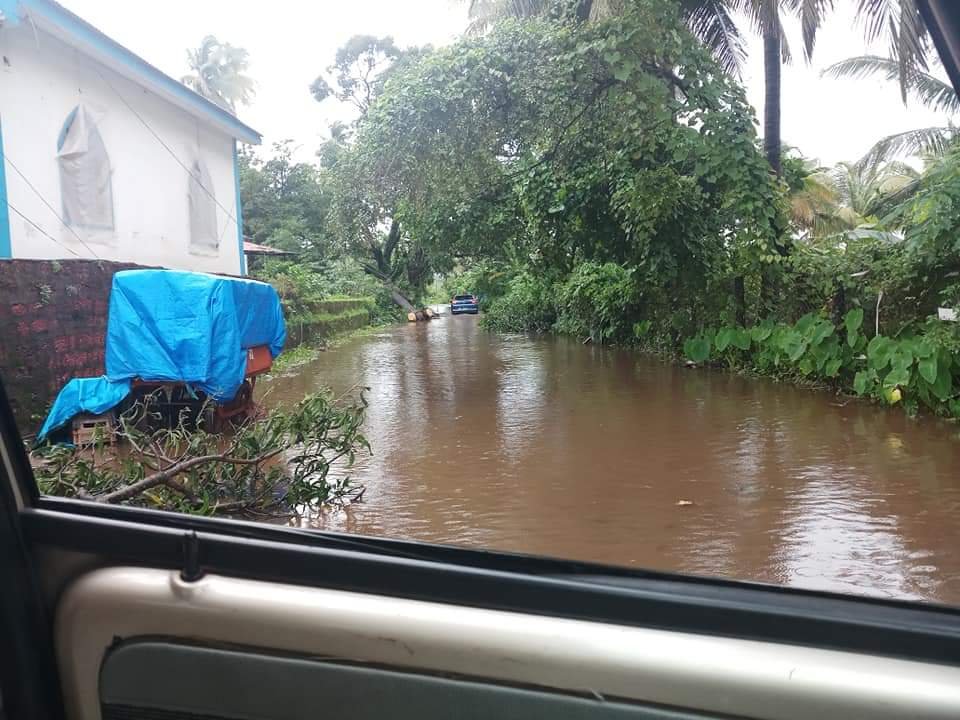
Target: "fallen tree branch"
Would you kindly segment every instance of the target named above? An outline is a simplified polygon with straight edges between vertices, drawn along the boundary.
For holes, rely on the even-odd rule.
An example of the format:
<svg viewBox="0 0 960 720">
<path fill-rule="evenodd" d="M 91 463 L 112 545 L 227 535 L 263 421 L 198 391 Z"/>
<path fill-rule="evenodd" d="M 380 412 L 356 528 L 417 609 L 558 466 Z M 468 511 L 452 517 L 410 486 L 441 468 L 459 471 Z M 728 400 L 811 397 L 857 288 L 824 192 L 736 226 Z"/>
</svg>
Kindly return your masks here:
<svg viewBox="0 0 960 720">
<path fill-rule="evenodd" d="M 284 448 L 280 448 L 274 451 L 260 455 L 254 458 L 244 458 L 230 457 L 228 453 L 209 455 L 193 458 L 176 463 L 165 469 L 150 475 L 117 491 L 94 497 L 98 502 L 117 503 L 131 498 L 147 490 L 160 485 L 169 483 L 176 476 L 203 465 L 215 462 L 238 465 L 259 465 L 280 454 Z"/>
<path fill-rule="evenodd" d="M 130 503 L 190 512 L 248 512 L 254 514 L 287 514 L 329 503 L 342 504 L 362 495 L 363 488 L 354 485 L 347 473 L 358 450 L 370 448 L 361 431 L 366 405 L 362 387 L 357 398 L 348 393 L 336 398 L 328 392 L 308 396 L 291 409 L 276 409 L 264 415 L 258 415 L 233 428 L 228 439 L 221 435 L 209 433 L 182 414 L 174 428 L 166 426 L 145 400 L 120 417 L 115 434 L 116 444 L 102 440 L 90 449 L 48 445 L 31 451 L 35 474 L 43 492 L 110 504 Z M 332 469 L 341 475 L 336 478 L 330 477 Z"/>
</svg>

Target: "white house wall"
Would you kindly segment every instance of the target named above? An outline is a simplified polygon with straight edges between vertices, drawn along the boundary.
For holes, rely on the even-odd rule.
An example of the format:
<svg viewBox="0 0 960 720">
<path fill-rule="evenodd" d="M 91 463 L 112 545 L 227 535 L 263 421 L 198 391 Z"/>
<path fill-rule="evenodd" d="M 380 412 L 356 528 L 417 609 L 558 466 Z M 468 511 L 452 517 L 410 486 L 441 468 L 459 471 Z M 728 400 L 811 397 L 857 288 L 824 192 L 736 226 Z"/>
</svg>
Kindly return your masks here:
<svg viewBox="0 0 960 720">
<path fill-rule="evenodd" d="M 242 270 L 237 221 L 233 139 L 83 55 L 52 36 L 25 24 L 0 30 L 0 107 L 8 200 L 14 211 L 9 212 L 12 257 L 52 259 L 77 257 L 127 261 L 170 268 L 240 274 Z M 63 216 L 56 142 L 69 112 L 82 102 L 95 120 L 109 155 L 112 172 L 114 230 L 67 228 L 56 215 Z M 210 172 L 217 204 L 218 249 L 191 248 L 188 194 L 189 176 L 185 167 L 191 167 L 197 151 Z"/>
</svg>

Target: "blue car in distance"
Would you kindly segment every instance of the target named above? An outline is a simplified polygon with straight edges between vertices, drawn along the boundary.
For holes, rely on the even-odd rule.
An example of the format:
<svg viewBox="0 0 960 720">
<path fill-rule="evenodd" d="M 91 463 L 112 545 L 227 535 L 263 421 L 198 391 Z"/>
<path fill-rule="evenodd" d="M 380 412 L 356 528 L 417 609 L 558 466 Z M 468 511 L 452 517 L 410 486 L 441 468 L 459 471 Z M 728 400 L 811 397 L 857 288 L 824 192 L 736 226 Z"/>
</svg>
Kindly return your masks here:
<svg viewBox="0 0 960 720">
<path fill-rule="evenodd" d="M 477 296 L 471 294 L 455 295 L 451 300 L 450 307 L 452 315 L 467 313 L 470 314 L 478 314 L 479 310 L 479 302 Z"/>
</svg>

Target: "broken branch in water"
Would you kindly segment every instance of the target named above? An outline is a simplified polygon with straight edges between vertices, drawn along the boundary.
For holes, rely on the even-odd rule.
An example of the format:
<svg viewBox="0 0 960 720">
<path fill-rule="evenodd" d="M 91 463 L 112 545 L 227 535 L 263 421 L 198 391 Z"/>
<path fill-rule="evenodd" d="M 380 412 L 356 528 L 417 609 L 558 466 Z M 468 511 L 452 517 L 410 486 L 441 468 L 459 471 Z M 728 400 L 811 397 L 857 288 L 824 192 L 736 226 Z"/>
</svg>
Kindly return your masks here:
<svg viewBox="0 0 960 720">
<path fill-rule="evenodd" d="M 147 504 L 165 509 L 205 514 L 234 512 L 279 515 L 326 504 L 343 504 L 361 499 L 364 489 L 353 484 L 348 472 L 358 452 L 370 450 L 361 430 L 366 408 L 364 389 L 353 388 L 335 399 L 329 392 L 307 396 L 291 409 L 279 408 L 235 426 L 228 436 L 208 432 L 184 412 L 173 428 L 164 425 L 159 414 L 151 410 L 148 400 L 137 403 L 119 417 L 113 444 L 102 441 L 87 449 L 47 445 L 32 452 L 37 480 L 43 492 L 109 503 Z M 342 473 L 337 479 L 330 476 L 332 471 Z"/>
</svg>

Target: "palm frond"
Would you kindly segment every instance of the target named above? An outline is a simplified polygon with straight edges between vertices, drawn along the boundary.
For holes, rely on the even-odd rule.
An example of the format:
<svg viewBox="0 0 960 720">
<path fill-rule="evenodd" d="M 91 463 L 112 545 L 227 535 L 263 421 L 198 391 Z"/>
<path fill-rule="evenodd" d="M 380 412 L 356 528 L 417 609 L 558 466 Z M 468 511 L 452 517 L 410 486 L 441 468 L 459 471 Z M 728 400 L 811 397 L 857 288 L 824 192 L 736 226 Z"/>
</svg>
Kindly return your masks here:
<svg viewBox="0 0 960 720">
<path fill-rule="evenodd" d="M 782 63 L 789 64 L 793 58 L 782 22 L 780 10 L 780 0 L 727 0 L 726 4 L 732 14 L 739 14 L 746 17 L 756 34 L 764 38 L 775 33 L 779 39 L 781 58 Z"/>
<path fill-rule="evenodd" d="M 907 202 L 913 198 L 922 187 L 921 179 L 919 177 L 909 182 L 905 183 L 898 189 L 878 197 L 870 204 L 869 209 L 871 215 L 880 218 L 880 223 L 885 226 L 894 227 L 898 226 Z"/>
<path fill-rule="evenodd" d="M 909 70 L 905 79 L 908 92 L 926 107 L 937 112 L 952 113 L 960 112 L 960 99 L 952 86 L 929 73 L 915 69 Z M 861 79 L 876 75 L 882 76 L 889 81 L 900 80 L 901 66 L 897 60 L 874 55 L 864 55 L 849 58 L 830 65 L 822 71 L 821 75 L 836 78 Z"/>
<path fill-rule="evenodd" d="M 622 14 L 626 9 L 626 0 L 594 0 L 590 9 L 589 21 L 595 22 L 605 20 Z"/>
<path fill-rule="evenodd" d="M 487 31 L 498 21 L 509 19 L 525 19 L 546 15 L 552 6 L 551 0 L 469 0 L 468 11 L 469 23 L 466 30 L 467 35 L 481 35 Z"/>
<path fill-rule="evenodd" d="M 886 136 L 877 142 L 856 164 L 862 166 L 875 166 L 898 157 L 927 154 L 942 155 L 954 137 L 954 129 L 950 127 L 929 127 L 910 130 Z"/>
<path fill-rule="evenodd" d="M 899 74 L 899 65 L 896 60 L 876 55 L 864 55 L 847 58 L 829 66 L 821 72 L 821 76 L 840 78 L 863 79 L 875 75 L 882 75 L 888 80 L 896 80 Z"/>
<path fill-rule="evenodd" d="M 909 79 L 909 89 L 923 105 L 934 111 L 952 114 L 960 112 L 960 97 L 951 85 L 928 73 L 915 71 Z"/>
<path fill-rule="evenodd" d="M 886 32 L 890 58 L 898 62 L 901 96 L 906 102 L 910 75 L 918 71 L 922 72 L 928 69 L 927 55 L 930 49 L 929 35 L 920 15 L 915 0 L 859 0 L 856 17 L 864 27 L 867 42 L 873 42 Z"/>
<path fill-rule="evenodd" d="M 901 63 L 901 79 L 905 78 L 910 70 L 925 70 L 929 67 L 927 61 L 928 35 L 926 26 L 921 16 L 915 0 L 901 0 L 900 22 L 896 34 L 897 50 L 895 56 Z"/>
<path fill-rule="evenodd" d="M 855 15 L 864 27 L 868 43 L 877 39 L 888 28 L 898 25 L 901 0 L 859 0 Z"/>
<path fill-rule="evenodd" d="M 730 8 L 725 0 L 681 0 L 680 5 L 681 12 L 691 33 L 700 40 L 726 72 L 739 78 L 746 55 L 743 39 L 732 18 Z"/>
<path fill-rule="evenodd" d="M 804 57 L 807 62 L 811 61 L 817 34 L 828 12 L 833 9 L 833 0 L 787 0 L 784 7 L 796 13 L 800 20 L 804 47 Z"/>
</svg>

